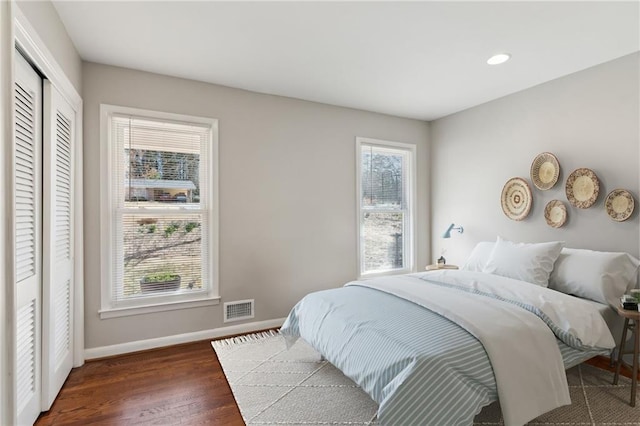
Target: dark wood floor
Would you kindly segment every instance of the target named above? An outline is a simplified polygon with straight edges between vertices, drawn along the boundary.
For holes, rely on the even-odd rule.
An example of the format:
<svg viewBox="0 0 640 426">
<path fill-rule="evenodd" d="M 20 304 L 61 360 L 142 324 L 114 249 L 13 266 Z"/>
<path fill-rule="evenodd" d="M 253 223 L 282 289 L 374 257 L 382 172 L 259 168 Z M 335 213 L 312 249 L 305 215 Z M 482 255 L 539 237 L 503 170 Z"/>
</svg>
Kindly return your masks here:
<svg viewBox="0 0 640 426">
<path fill-rule="evenodd" d="M 231 426 L 244 424 L 219 362 L 208 340 L 193 343 L 88 362 L 83 366 L 72 371 L 51 409 L 40 416 L 35 425 L 100 425 L 181 424 L 188 425 L 207 424 Z"/>
<path fill-rule="evenodd" d="M 611 362 L 608 357 L 598 356 L 590 360 L 586 361 L 586 363 L 602 369 L 607 370 L 611 372 L 615 372 L 615 367 L 610 366 Z M 632 371 L 623 365 L 620 374 L 631 379 L 632 375 Z M 638 380 L 640 380 L 640 370 L 638 373 Z"/>
<path fill-rule="evenodd" d="M 88 362 L 83 366 L 72 371 L 51 409 L 40 417 L 35 425 L 102 425 L 179 424 L 188 425 L 207 424 L 236 426 L 244 424 L 219 362 L 209 341 L 198 342 Z M 609 358 L 597 357 L 587 363 L 610 371 Z M 630 370 L 622 373 L 630 378 Z"/>
</svg>

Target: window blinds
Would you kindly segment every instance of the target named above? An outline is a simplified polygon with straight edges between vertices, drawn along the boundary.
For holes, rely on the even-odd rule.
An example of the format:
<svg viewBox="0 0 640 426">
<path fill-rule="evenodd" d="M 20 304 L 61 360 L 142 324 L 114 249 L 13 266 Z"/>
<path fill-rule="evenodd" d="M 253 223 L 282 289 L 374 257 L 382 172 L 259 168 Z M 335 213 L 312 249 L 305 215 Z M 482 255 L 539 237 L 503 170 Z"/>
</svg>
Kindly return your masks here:
<svg viewBox="0 0 640 426">
<path fill-rule="evenodd" d="M 360 224 L 361 273 L 382 272 L 407 268 L 409 264 L 410 218 L 408 182 L 408 173 L 411 152 L 407 150 L 363 143 L 360 150 Z"/>
<path fill-rule="evenodd" d="M 207 267 L 208 251 L 207 212 L 210 208 L 208 170 L 210 164 L 211 126 L 114 114 L 110 123 L 110 139 L 113 147 L 112 167 L 113 269 L 112 303 L 117 306 L 125 304 L 129 301 L 153 297 L 173 297 L 208 290 L 208 272 Z"/>
</svg>

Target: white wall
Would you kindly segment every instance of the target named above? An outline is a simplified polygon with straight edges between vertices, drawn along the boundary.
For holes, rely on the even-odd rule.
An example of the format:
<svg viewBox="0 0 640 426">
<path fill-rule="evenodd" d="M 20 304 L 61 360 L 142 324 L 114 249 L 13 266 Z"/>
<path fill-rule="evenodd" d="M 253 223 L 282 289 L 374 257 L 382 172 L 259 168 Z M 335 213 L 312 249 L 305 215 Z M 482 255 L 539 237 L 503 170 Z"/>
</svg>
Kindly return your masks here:
<svg viewBox="0 0 640 426">
<path fill-rule="evenodd" d="M 356 278 L 355 136 L 361 136 L 417 144 L 418 175 L 417 256 L 418 269 L 423 269 L 428 260 L 428 123 L 269 95 L 86 62 L 83 69 L 85 163 L 85 305 L 86 347 L 91 348 L 223 327 L 222 305 L 102 320 L 97 316 L 100 305 L 100 251 L 107 248 L 100 242 L 99 203 L 99 104 L 103 103 L 215 118 L 219 119 L 220 165 L 220 290 L 223 302 L 255 297 L 256 321 L 283 318 L 302 296 L 312 291 L 336 287 Z"/>
<path fill-rule="evenodd" d="M 45 43 L 47 47 L 66 76 L 71 82 L 78 93 L 82 96 L 81 87 L 82 62 L 58 14 L 50 0 L 44 1 L 20 1 L 16 2 L 19 8 L 25 16 L 39 36 Z"/>
<path fill-rule="evenodd" d="M 448 262 L 461 264 L 478 241 L 495 240 L 497 234 L 511 240 L 532 242 L 562 240 L 570 247 L 629 252 L 639 256 L 639 119 L 639 54 L 633 54 L 535 87 L 435 121 L 431 123 L 432 162 L 431 173 L 431 207 L 433 236 L 432 253 L 437 257 L 444 248 Z M 565 195 L 565 181 L 569 174 L 578 167 L 591 168 L 600 178 L 600 195 L 595 205 L 585 211 L 570 206 Z M 533 190 L 533 209 L 523 222 L 512 221 L 503 214 L 500 204 L 500 197 L 503 186 L 508 179 L 517 176 L 527 179 Z M 536 155 L 545 151 L 553 152 L 558 158 L 562 169 L 558 183 L 548 191 L 537 190 L 531 183 L 530 166 Z M 604 198 L 614 188 L 630 189 L 636 201 L 636 210 L 630 219 L 622 223 L 613 222 L 604 211 Z M 549 228 L 544 219 L 544 206 L 553 199 L 560 199 L 568 208 L 568 222 L 560 229 Z M 464 225 L 464 235 L 454 234 L 450 241 L 438 238 L 450 222 Z"/>
</svg>

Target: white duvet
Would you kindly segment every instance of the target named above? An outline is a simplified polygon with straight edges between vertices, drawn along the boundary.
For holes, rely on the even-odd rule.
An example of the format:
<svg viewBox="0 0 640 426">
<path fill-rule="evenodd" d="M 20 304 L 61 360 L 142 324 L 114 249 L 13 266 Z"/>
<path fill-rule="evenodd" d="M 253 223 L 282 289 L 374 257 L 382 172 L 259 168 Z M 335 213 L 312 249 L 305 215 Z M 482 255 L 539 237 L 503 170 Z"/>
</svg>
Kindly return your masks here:
<svg viewBox="0 0 640 426">
<path fill-rule="evenodd" d="M 519 301 L 534 306 L 544 313 L 552 322 L 565 332 L 579 340 L 582 346 L 589 348 L 600 348 L 609 349 L 615 347 L 615 342 L 608 327 L 601 314 L 591 301 L 586 300 L 547 288 L 501 276 L 483 273 L 467 271 L 434 271 L 410 275 L 423 279 L 432 280 L 465 288 L 472 291 L 492 294 L 513 301 Z M 571 342 L 565 341 L 569 346 L 578 347 Z M 563 340 L 563 336 L 557 336 Z"/>
<path fill-rule="evenodd" d="M 507 425 L 521 425 L 542 414 L 560 406 L 570 404 L 570 398 L 562 358 L 556 342 L 556 336 L 571 346 L 609 349 L 615 346 L 614 340 L 602 317 L 592 305 L 574 297 L 528 283 L 494 275 L 465 271 L 433 271 L 423 273 L 357 282 L 357 285 L 369 287 L 401 297 L 423 306 L 457 323 L 481 341 L 489 357 L 493 368 L 504 418 Z M 429 285 L 421 280 L 434 282 L 439 285 Z"/>
</svg>

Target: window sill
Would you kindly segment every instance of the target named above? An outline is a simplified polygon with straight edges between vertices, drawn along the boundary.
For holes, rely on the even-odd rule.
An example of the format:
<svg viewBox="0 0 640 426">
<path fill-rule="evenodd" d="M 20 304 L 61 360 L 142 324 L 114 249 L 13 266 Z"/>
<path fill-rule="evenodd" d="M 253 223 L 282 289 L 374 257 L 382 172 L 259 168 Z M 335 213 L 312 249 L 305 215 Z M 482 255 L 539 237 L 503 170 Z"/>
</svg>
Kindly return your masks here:
<svg viewBox="0 0 640 426">
<path fill-rule="evenodd" d="M 145 305 L 141 305 L 129 307 L 111 308 L 99 310 L 100 319 L 105 319 L 137 315 L 159 312 L 185 309 L 208 306 L 218 305 L 220 302 L 220 296 L 210 297 L 204 299 L 191 300 L 183 301 L 175 301 Z"/>
<path fill-rule="evenodd" d="M 359 275 L 357 279 L 360 280 L 365 280 L 384 276 L 399 275 L 403 275 L 412 273 L 416 272 L 414 268 L 410 269 L 407 268 L 403 269 L 399 269 L 389 270 L 377 272 L 371 272 Z"/>
</svg>

